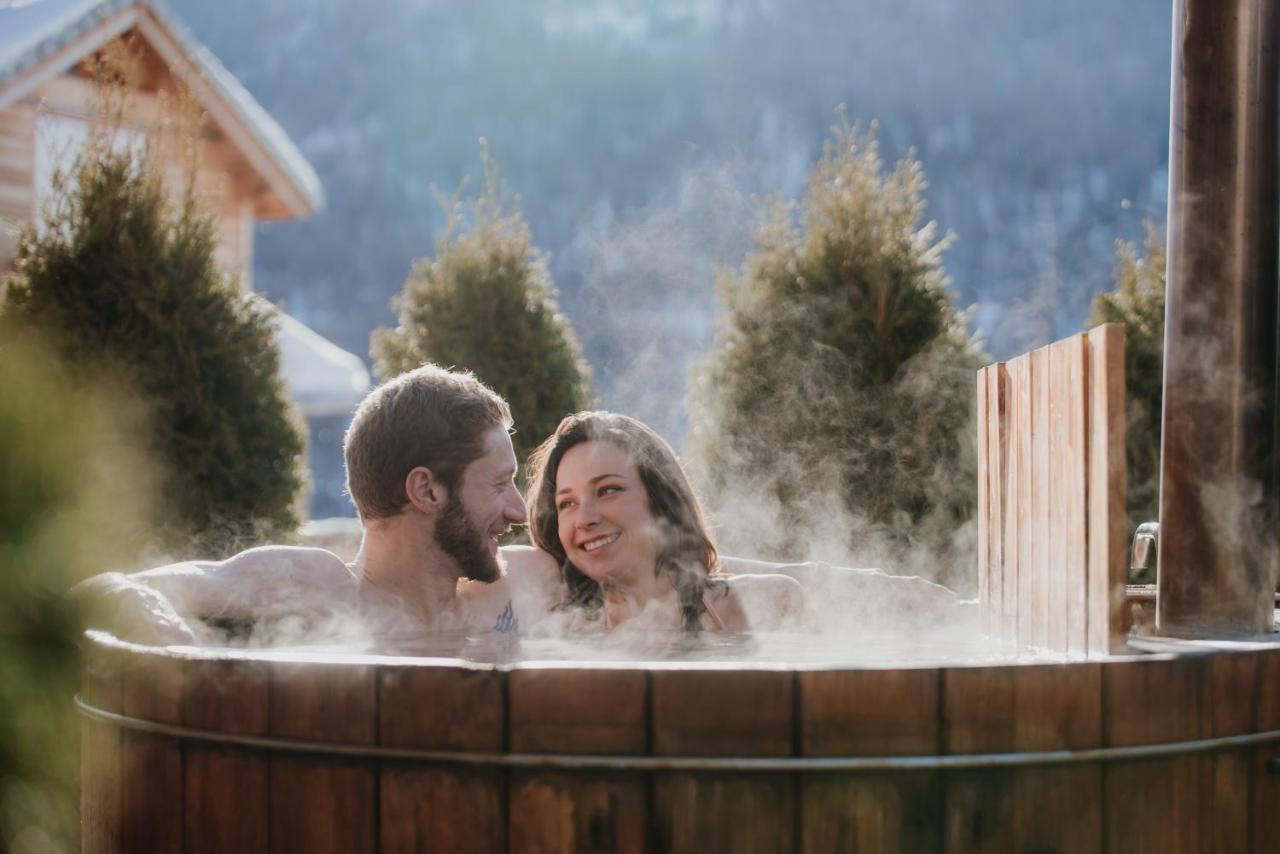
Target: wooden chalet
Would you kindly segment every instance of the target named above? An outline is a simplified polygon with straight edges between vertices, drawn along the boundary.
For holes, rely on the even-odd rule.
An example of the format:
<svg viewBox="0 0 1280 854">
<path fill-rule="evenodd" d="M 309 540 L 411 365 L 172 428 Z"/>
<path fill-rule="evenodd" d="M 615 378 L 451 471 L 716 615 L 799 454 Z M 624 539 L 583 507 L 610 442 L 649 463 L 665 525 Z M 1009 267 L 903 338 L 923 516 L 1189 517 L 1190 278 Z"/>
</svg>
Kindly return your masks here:
<svg viewBox="0 0 1280 854">
<path fill-rule="evenodd" d="M 252 290 L 253 226 L 256 221 L 303 218 L 323 205 L 321 184 L 314 170 L 283 130 L 206 47 L 194 39 L 160 1 L 148 0 L 19 0 L 0 7 L 0 271 L 13 264 L 16 228 L 36 220 L 52 189 L 51 177 L 99 115 L 99 97 L 91 60 L 114 43 L 127 41 L 136 81 L 123 121 L 125 133 L 135 128 L 139 134 L 174 114 L 184 92 L 207 117 L 200 131 L 196 191 L 218 218 L 217 262 Z M 305 414 L 330 416 L 349 411 L 370 384 L 363 362 L 285 315 L 278 328 L 286 382 Z M 185 174 L 187 154 L 173 144 L 160 146 L 166 169 L 176 176 Z"/>
</svg>

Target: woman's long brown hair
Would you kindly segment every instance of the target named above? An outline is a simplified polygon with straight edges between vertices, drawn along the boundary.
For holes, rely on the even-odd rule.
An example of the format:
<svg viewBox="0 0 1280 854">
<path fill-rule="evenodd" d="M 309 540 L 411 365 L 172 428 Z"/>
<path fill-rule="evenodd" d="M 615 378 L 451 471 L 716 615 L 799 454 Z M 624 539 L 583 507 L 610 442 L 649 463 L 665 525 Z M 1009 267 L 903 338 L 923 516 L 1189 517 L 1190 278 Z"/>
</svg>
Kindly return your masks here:
<svg viewBox="0 0 1280 854">
<path fill-rule="evenodd" d="M 659 544 L 654 573 L 668 576 L 676 590 L 686 630 L 698 631 L 705 608 L 704 596 L 709 588 L 720 583 L 711 576 L 718 560 L 716 548 L 708 532 L 703 510 L 672 448 L 658 434 L 638 420 L 611 412 L 592 411 L 566 415 L 554 433 L 531 454 L 528 463 L 528 484 L 529 529 L 534 543 L 557 560 L 566 589 L 564 605 L 596 613 L 604 606 L 601 586 L 583 573 L 569 559 L 560 541 L 555 492 L 558 467 L 563 457 L 573 446 L 590 441 L 607 441 L 623 450 L 635 466 L 647 495 L 650 510 L 659 528 Z"/>
</svg>

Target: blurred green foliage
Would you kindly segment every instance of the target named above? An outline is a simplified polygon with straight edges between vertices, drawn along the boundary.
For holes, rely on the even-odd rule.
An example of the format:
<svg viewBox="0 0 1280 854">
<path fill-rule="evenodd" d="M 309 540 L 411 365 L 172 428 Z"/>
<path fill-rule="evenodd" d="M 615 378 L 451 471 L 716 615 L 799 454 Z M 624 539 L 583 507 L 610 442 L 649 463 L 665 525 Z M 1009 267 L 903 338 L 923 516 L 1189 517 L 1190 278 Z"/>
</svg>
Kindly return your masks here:
<svg viewBox="0 0 1280 854">
<path fill-rule="evenodd" d="M 78 722 L 72 701 L 78 681 L 80 612 L 65 592 L 84 577 L 108 569 L 129 567 L 148 537 L 148 467 L 128 437 L 136 430 L 136 416 L 123 400 L 104 393 L 84 370 L 71 371 L 59 365 L 54 353 L 11 326 L 0 324 L 0 850 L 76 850 L 78 829 Z"/>
<path fill-rule="evenodd" d="M 502 196 L 497 166 L 484 152 L 484 188 L 479 196 L 464 203 L 457 196 L 448 203 L 448 225 L 436 238 L 434 258 L 417 262 L 396 304 L 400 325 L 375 331 L 371 347 L 378 373 L 384 380 L 428 361 L 470 370 L 509 401 L 517 430 L 513 438 L 518 458 L 523 461 L 534 447 L 553 431 L 563 416 L 592 404 L 590 372 L 567 318 L 559 311 L 544 255 L 536 249 L 522 213 Z"/>
<path fill-rule="evenodd" d="M 143 399 L 149 414 L 145 445 L 163 468 L 167 512 L 156 544 L 177 556 L 217 557 L 250 545 L 289 536 L 298 523 L 293 504 L 303 482 L 299 469 L 304 440 L 281 383 L 278 351 L 273 340 L 273 309 L 219 270 L 215 262 L 215 221 L 200 205 L 191 186 L 176 202 L 166 188 L 159 165 L 149 158 L 155 140 L 144 150 L 123 145 L 109 125 L 94 132 L 71 166 L 55 177 L 56 200 L 44 213 L 40 227 L 28 229 L 19 240 L 17 274 L 10 280 L 4 314 L 14 321 L 46 331 L 58 354 L 78 369 L 93 367 L 111 372 Z"/>
<path fill-rule="evenodd" d="M 909 157 L 885 173 L 874 132 L 852 128 L 842 113 L 799 206 L 802 225 L 794 225 L 790 209 L 778 204 L 740 274 L 723 276 L 721 288 L 726 307 L 714 349 L 695 380 L 689 402 L 692 423 L 690 460 L 720 523 L 721 546 L 780 559 L 803 559 L 816 548 L 840 549 L 846 555 L 867 555 L 874 542 L 878 557 L 957 583 L 947 574 L 969 563 L 955 533 L 974 513 L 973 382 L 980 358 L 947 291 L 941 256 L 948 241 L 937 237 L 934 223 L 923 224 L 925 180 L 920 165 Z M 767 523 L 753 505 L 780 509 Z M 910 563 L 909 554 L 930 554 L 931 564 Z"/>
<path fill-rule="evenodd" d="M 1098 294 L 1094 300 L 1089 326 L 1112 322 L 1121 323 L 1125 328 L 1127 509 L 1129 532 L 1144 522 L 1157 520 L 1163 383 L 1163 357 L 1166 275 L 1166 253 L 1162 235 L 1153 223 L 1147 221 L 1145 243 L 1142 252 L 1130 241 L 1118 241 L 1113 291 Z"/>
</svg>

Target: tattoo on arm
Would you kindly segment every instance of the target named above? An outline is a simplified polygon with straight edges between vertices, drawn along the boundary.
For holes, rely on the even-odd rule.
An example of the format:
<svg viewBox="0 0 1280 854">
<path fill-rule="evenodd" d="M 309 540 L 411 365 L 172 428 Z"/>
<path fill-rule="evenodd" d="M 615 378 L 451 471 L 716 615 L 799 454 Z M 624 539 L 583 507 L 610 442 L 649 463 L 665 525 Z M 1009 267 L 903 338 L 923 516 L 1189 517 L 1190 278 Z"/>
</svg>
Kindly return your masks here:
<svg viewBox="0 0 1280 854">
<path fill-rule="evenodd" d="M 516 633 L 519 629 L 519 623 L 514 613 L 512 602 L 509 600 L 504 609 L 499 616 L 495 624 L 494 629 L 499 632 L 506 633 Z"/>
</svg>

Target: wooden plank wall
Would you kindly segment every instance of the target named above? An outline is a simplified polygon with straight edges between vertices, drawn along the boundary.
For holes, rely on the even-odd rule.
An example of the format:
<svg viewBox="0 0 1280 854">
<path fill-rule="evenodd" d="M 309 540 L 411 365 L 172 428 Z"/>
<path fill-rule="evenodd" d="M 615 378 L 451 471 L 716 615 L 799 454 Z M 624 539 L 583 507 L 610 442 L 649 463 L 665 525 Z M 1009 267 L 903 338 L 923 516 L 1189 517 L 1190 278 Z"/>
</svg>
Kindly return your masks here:
<svg viewBox="0 0 1280 854">
<path fill-rule="evenodd" d="M 1097 655 L 1119 650 L 1124 644 L 1122 613 L 1125 580 L 1124 337 L 1120 324 L 1107 324 L 977 372 L 979 528 L 979 592 L 985 628 L 1009 650 L 1034 648 L 1072 655 Z"/>
<path fill-rule="evenodd" d="M 37 153 L 41 146 L 49 147 L 51 141 L 41 138 L 38 116 L 43 112 L 53 115 L 88 120 L 95 115 L 96 94 L 93 82 L 73 72 L 51 78 L 18 103 L 0 111 L 0 222 L 16 227 L 25 226 L 39 214 L 36 183 L 39 157 L 55 157 L 62 166 L 66 152 L 58 151 Z M 221 133 L 209 128 L 201 140 L 195 188 L 204 205 L 217 217 L 215 259 L 221 269 L 236 277 L 246 289 L 252 289 L 252 235 L 254 201 L 263 186 L 245 160 Z M 153 126 L 172 112 L 167 103 L 151 92 L 136 92 L 130 104 L 129 125 L 141 129 Z M 186 187 L 186 156 L 181 140 L 169 140 L 162 150 L 168 184 L 175 197 Z M 0 271 L 7 268 L 15 251 L 12 242 L 0 228 Z"/>
<path fill-rule="evenodd" d="M 0 111 L 0 272 L 8 269 L 16 257 L 16 242 L 10 234 L 10 230 L 25 224 L 32 218 L 35 208 L 33 178 L 35 167 L 34 109 L 28 105 L 17 104 Z"/>
</svg>

